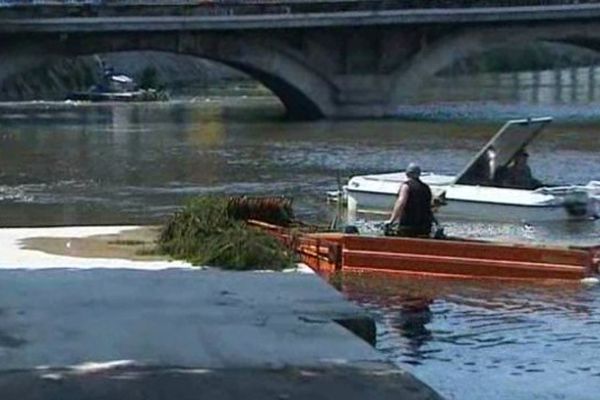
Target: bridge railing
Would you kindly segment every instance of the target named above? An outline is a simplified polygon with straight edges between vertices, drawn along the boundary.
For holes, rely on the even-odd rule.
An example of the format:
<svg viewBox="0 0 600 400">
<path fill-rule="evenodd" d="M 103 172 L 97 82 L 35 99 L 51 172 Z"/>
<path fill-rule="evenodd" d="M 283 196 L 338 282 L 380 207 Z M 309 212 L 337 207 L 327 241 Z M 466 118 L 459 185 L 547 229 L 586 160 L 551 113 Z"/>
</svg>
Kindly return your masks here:
<svg viewBox="0 0 600 400">
<path fill-rule="evenodd" d="M 160 5 L 166 6 L 185 5 L 201 6 L 208 4 L 240 5 L 259 4 L 312 4 L 316 5 L 345 3 L 350 4 L 362 4 L 374 6 L 381 4 L 388 4 L 400 8 L 453 8 L 498 7 L 537 6 L 566 5 L 575 5 L 595 3 L 600 3 L 600 0 L 0 0 L 0 5 L 18 7 L 45 6 L 100 6 L 123 7 L 145 5 L 153 6 Z"/>
<path fill-rule="evenodd" d="M 147 13 L 159 15 L 248 14 L 281 13 L 307 13 L 382 10 L 452 9 L 503 7 L 515 7 L 582 6 L 594 4 L 600 4 L 600 0 L 434 0 L 0 0 L 0 9 L 6 11 L 14 11 L 14 16 L 32 17 L 39 16 L 93 16 L 97 14 L 106 15 L 147 15 Z M 145 11 L 140 13 L 140 7 L 144 7 Z"/>
</svg>

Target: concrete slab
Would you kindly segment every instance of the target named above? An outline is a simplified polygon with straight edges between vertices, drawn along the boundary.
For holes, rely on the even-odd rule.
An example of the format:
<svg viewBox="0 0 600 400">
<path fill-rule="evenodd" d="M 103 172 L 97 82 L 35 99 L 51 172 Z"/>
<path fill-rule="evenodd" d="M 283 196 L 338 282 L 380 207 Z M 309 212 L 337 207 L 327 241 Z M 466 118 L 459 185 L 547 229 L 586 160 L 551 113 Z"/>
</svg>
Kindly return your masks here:
<svg viewBox="0 0 600 400">
<path fill-rule="evenodd" d="M 399 370 L 373 370 L 344 367 L 331 368 L 306 368 L 291 367 L 280 369 L 160 370 L 123 370 L 89 374 L 64 374 L 58 378 L 43 378 L 35 374 L 22 372 L 0 375 L 0 393 L 2 399 L 47 400 L 81 400 L 85 399 L 104 400 L 197 400 L 201 399 L 218 400 L 329 400 L 333 399 L 356 400 L 440 400 L 439 396 L 412 376 Z"/>
<path fill-rule="evenodd" d="M 365 398 L 439 399 L 434 392 L 411 376 L 393 367 L 370 345 L 336 323 L 334 319 L 368 318 L 361 309 L 345 301 L 341 295 L 315 275 L 182 270 L 144 271 L 107 269 L 73 270 L 0 270 L 0 398 L 5 399 L 126 399 L 250 398 L 254 399 L 327 398 L 343 394 L 346 399 Z"/>
<path fill-rule="evenodd" d="M 60 270 L 20 271 L 0 271 L 0 370 L 28 369 L 42 366 L 60 366 L 119 360 L 132 360 L 146 366 L 190 366 L 215 367 L 317 365 L 327 362 L 343 363 L 363 361 L 381 361 L 382 357 L 363 341 L 357 341 L 332 319 L 365 316 L 361 309 L 343 300 L 342 296 L 315 275 L 297 274 L 167 270 L 161 272 L 122 270 Z"/>
</svg>

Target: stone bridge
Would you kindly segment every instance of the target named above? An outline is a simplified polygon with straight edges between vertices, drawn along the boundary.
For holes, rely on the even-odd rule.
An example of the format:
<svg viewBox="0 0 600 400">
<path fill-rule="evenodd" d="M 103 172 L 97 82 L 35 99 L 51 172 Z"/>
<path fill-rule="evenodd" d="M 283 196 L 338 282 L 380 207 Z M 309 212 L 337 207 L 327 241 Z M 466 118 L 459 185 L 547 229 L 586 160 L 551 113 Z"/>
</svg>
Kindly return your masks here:
<svg viewBox="0 0 600 400">
<path fill-rule="evenodd" d="M 190 8 L 182 15 L 180 8 L 147 8 L 153 11 L 144 15 L 145 6 L 141 5 L 121 13 L 97 6 L 69 8 L 0 7 L 0 81 L 10 75 L 39 65 L 56 56 L 71 56 L 124 51 L 143 50 L 192 55 L 216 61 L 244 72 L 262 83 L 281 99 L 291 118 L 356 118 L 393 116 L 399 104 L 410 102 L 412 93 L 425 85 L 432 76 L 461 59 L 513 44 L 540 41 L 554 41 L 595 49 L 600 47 L 600 3 L 560 4 L 494 7 L 398 9 L 358 7 L 350 9 L 310 9 L 300 12 L 281 6 L 295 3 L 289 0 L 269 4 L 278 8 L 264 8 L 249 13 L 246 3 L 243 14 L 228 6 Z M 347 2 L 353 4 L 381 4 L 368 0 Z"/>
</svg>

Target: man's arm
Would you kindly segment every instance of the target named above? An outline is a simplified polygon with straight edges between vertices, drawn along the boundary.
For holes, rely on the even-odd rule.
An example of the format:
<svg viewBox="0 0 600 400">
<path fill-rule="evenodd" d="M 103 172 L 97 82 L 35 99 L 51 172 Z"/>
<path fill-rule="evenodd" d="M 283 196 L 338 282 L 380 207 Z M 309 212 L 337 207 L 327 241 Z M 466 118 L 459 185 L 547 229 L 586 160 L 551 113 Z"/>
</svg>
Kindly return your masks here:
<svg viewBox="0 0 600 400">
<path fill-rule="evenodd" d="M 396 221 L 400 222 L 404 209 L 405 205 L 407 201 L 409 192 L 409 188 L 407 184 L 402 184 L 399 191 L 398 196 L 394 205 L 391 216 L 387 223 L 393 223 Z"/>
</svg>

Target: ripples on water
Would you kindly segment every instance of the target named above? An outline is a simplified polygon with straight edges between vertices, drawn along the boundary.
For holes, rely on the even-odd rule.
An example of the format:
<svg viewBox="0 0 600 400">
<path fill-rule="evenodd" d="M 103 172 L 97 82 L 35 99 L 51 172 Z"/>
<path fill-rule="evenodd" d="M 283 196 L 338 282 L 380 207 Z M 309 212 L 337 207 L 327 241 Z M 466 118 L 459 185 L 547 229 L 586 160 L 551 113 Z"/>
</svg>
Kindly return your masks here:
<svg viewBox="0 0 600 400">
<path fill-rule="evenodd" d="M 505 283 L 485 283 L 445 280 L 411 279 L 387 276 L 367 277 L 345 275 L 342 279 L 342 289 L 348 297 L 370 310 L 376 318 L 378 329 L 378 348 L 397 364 L 407 368 L 449 398 L 462 399 L 500 398 L 505 399 L 597 399 L 600 385 L 600 287 L 583 287 L 579 284 L 559 285 L 544 285 Z"/>
<path fill-rule="evenodd" d="M 529 149 L 533 170 L 543 181 L 555 183 L 583 183 L 600 178 L 598 105 L 551 104 L 539 97 L 539 103 L 523 105 L 518 95 L 515 104 L 489 103 L 469 96 L 461 103 L 425 105 L 400 108 L 401 115 L 429 121 L 404 120 L 295 123 L 281 122 L 281 107 L 271 99 L 202 101 L 155 104 L 100 105 L 54 104 L 0 105 L 0 225 L 30 225 L 156 223 L 180 207 L 189 197 L 205 193 L 250 194 L 284 194 L 294 197 L 296 213 L 302 218 L 321 222 L 330 220 L 334 211 L 325 204 L 324 193 L 337 187 L 336 176 L 346 179 L 349 175 L 399 170 L 414 160 L 425 169 L 447 174 L 455 174 L 507 119 L 543 113 L 560 117 Z M 390 359 L 411 371 L 447 397 L 464 400 L 491 399 L 597 399 L 600 392 L 600 288 L 576 285 L 550 286 L 397 279 L 370 279 L 348 276 L 343 278 L 343 292 L 373 312 L 379 324 L 378 346 Z M 599 222 L 569 223 L 530 227 L 498 223 L 486 224 L 444 221 L 448 234 L 532 241 L 600 242 Z"/>
<path fill-rule="evenodd" d="M 3 105 L 0 110 L 0 194 L 6 200 L 0 207 L 17 207 L 19 212 L 9 212 L 2 224 L 7 225 L 137 222 L 155 222 L 184 202 L 188 196 L 210 192 L 287 194 L 296 197 L 296 206 L 301 216 L 309 218 L 331 218 L 331 212 L 324 206 L 323 193 L 336 187 L 336 176 L 340 174 L 342 180 L 353 174 L 399 170 L 412 159 L 431 171 L 450 174 L 459 170 L 503 122 L 426 122 L 393 120 L 344 122 L 282 123 L 278 116 L 281 110 L 275 102 L 247 100 L 255 107 L 233 103 L 197 103 L 102 105 L 47 104 Z M 541 179 L 554 183 L 584 183 L 592 179 L 600 179 L 597 158 L 597 123 L 587 122 L 567 125 L 554 124 L 530 150 L 532 166 Z M 42 203 L 47 206 L 46 221 L 30 218 L 24 210 Z"/>
</svg>

